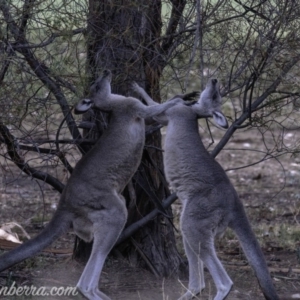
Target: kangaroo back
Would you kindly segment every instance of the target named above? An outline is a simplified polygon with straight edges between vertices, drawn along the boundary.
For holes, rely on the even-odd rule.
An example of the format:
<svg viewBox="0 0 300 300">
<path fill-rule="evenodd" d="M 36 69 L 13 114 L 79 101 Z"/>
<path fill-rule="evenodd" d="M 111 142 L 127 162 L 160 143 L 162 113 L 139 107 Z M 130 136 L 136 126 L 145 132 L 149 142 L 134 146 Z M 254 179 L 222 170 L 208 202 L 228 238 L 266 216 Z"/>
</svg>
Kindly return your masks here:
<svg viewBox="0 0 300 300">
<path fill-rule="evenodd" d="M 267 300 L 279 300 L 278 296 L 275 289 L 270 275 L 268 269 L 263 253 L 259 244 L 253 232 L 243 207 L 241 203 L 238 209 L 238 213 L 233 213 L 233 221 L 228 225 L 233 229 L 237 236 L 239 240 L 242 247 L 244 253 L 248 261 L 254 270 L 255 273 L 262 291 L 264 295 Z"/>
<path fill-rule="evenodd" d="M 34 238 L 28 241 L 16 248 L 0 256 L 0 272 L 32 256 L 41 251 L 48 246 L 57 238 L 66 231 L 69 227 L 71 223 L 72 218 L 72 214 L 66 211 L 58 210 L 55 214 L 52 219 L 43 231 L 38 235 Z"/>
</svg>

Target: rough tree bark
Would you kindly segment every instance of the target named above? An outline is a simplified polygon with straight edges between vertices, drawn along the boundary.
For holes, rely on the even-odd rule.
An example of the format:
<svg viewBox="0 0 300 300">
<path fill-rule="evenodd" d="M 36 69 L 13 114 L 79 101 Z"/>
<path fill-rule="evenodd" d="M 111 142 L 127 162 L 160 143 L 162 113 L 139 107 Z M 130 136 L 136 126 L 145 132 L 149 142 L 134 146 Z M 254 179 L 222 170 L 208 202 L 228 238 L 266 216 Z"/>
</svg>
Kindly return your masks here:
<svg viewBox="0 0 300 300">
<path fill-rule="evenodd" d="M 103 69 L 108 68 L 113 72 L 112 92 L 125 95 L 130 94 L 129 88 L 132 81 L 136 81 L 145 87 L 155 100 L 160 101 L 159 82 L 164 63 L 160 55 L 158 38 L 161 34 L 162 23 L 160 18 L 161 14 L 161 0 L 149 1 L 115 1 L 111 3 L 103 0 L 99 1 L 90 0 L 87 33 L 87 70 L 91 82 L 97 78 Z M 117 247 L 122 254 L 128 256 L 133 261 L 145 263 L 158 276 L 166 276 L 176 273 L 181 262 L 181 258 L 177 251 L 172 223 L 164 215 L 159 215 L 151 222 L 145 226 L 128 241 L 124 242 Z M 138 170 L 124 192 L 129 213 L 127 226 L 137 221 L 156 207 L 153 200 L 161 201 L 170 194 L 166 184 L 163 173 L 163 164 L 161 148 L 161 136 L 159 131 L 147 136 L 142 162 Z M 81 241 L 77 246 L 76 257 L 85 257 L 89 253 L 90 245 L 86 245 Z M 165 213 L 172 218 L 172 211 L 169 207 Z"/>
</svg>

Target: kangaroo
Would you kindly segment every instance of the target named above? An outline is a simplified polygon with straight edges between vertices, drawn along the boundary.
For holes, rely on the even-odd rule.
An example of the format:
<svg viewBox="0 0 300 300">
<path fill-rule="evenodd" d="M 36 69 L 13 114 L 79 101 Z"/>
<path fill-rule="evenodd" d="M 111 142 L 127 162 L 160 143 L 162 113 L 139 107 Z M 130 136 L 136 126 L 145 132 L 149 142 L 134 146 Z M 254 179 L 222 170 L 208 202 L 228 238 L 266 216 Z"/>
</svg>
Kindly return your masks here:
<svg viewBox="0 0 300 300">
<path fill-rule="evenodd" d="M 155 116 L 174 105 L 184 101 L 178 98 L 169 103 L 165 103 L 158 106 L 147 106 L 141 103 L 138 99 L 112 94 L 110 85 L 112 74 L 107 69 L 91 88 L 90 93 L 90 98 L 81 100 L 76 106 L 75 113 L 83 113 L 93 107 L 110 113 L 110 120 L 108 128 L 94 146 L 77 164 L 61 196 L 57 210 L 48 225 L 38 236 L 15 249 L 0 256 L 0 271 L 1 271 L 34 255 L 50 244 L 53 240 L 66 231 L 72 225 L 75 232 L 78 236 L 87 242 L 94 241 L 91 254 L 77 285 L 78 290 L 87 298 L 91 300 L 109 300 L 110 298 L 98 289 L 98 285 L 102 269 L 107 256 L 117 240 L 126 223 L 127 215 L 125 200 L 121 193 L 137 169 L 141 159 L 144 145 L 145 131 L 144 119 Z"/>
<path fill-rule="evenodd" d="M 189 106 L 178 104 L 170 108 L 154 119 L 160 123 L 167 126 L 164 148 L 164 166 L 167 179 L 171 187 L 177 194 L 182 203 L 182 211 L 180 220 L 184 246 L 189 266 L 189 278 L 188 291 L 178 300 L 186 300 L 191 299 L 201 292 L 205 286 L 203 268 L 203 262 L 209 271 L 216 285 L 217 293 L 213 300 L 223 300 L 228 296 L 233 284 L 216 254 L 214 243 L 214 237 L 224 231 L 229 226 L 236 234 L 247 258 L 255 273 L 262 291 L 267 300 L 279 300 L 275 289 L 263 254 L 246 215 L 243 205 L 230 181 L 222 167 L 206 150 L 199 135 L 197 119 L 213 117 L 215 123 L 224 128 L 229 127 L 226 118 L 221 111 L 221 97 L 219 91 L 219 84 L 217 79 L 210 79 L 207 84 L 198 101 L 194 104 Z M 157 105 L 140 86 L 135 83 L 132 88 L 151 106 Z"/>
</svg>

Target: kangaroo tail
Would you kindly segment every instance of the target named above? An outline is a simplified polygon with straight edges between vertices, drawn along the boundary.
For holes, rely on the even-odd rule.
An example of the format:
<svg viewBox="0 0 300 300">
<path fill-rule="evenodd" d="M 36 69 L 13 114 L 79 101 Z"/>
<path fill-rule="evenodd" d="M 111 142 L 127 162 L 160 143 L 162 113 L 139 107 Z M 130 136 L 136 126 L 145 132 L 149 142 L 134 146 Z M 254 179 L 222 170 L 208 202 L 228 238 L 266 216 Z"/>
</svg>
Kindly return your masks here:
<svg viewBox="0 0 300 300">
<path fill-rule="evenodd" d="M 55 214 L 52 219 L 42 232 L 34 238 L 28 241 L 14 249 L 0 256 L 0 272 L 34 255 L 42 250 L 48 246 L 57 238 L 62 234 L 67 231 L 71 223 L 72 219 L 72 214 L 66 211 L 58 210 Z"/>
<path fill-rule="evenodd" d="M 231 223 L 230 226 L 235 232 L 239 240 L 245 255 L 249 263 L 254 270 L 260 286 L 262 291 L 264 295 L 266 300 L 279 300 L 277 293 L 274 286 L 262 251 L 249 222 L 243 207 L 239 208 L 239 212 Z"/>
</svg>

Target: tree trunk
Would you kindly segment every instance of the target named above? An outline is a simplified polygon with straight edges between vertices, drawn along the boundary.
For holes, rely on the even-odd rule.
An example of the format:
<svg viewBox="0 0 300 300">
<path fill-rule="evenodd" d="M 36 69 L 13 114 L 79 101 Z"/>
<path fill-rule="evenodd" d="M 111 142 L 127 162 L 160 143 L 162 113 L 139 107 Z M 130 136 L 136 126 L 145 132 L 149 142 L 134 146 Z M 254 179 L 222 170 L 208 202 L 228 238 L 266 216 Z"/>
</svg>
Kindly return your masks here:
<svg viewBox="0 0 300 300">
<path fill-rule="evenodd" d="M 91 82 L 97 78 L 103 69 L 109 69 L 113 72 L 112 91 L 127 96 L 132 81 L 136 81 L 146 88 L 147 92 L 156 100 L 160 102 L 159 82 L 162 69 L 164 65 L 158 50 L 159 43 L 154 41 L 161 35 L 161 1 L 128 1 L 114 1 L 113 4 L 104 0 L 99 1 L 89 0 L 89 8 L 87 38 L 87 70 Z M 160 215 L 129 239 L 120 245 L 117 250 L 128 257 L 133 261 L 147 265 L 157 276 L 167 276 L 177 272 L 181 259 L 176 248 L 172 222 L 165 217 Z M 128 209 L 128 221 L 126 227 L 135 222 L 155 208 L 155 204 L 151 198 L 155 198 L 160 202 L 170 194 L 164 177 L 162 152 L 158 150 L 161 146 L 161 138 L 160 131 L 147 136 L 141 165 L 124 192 Z M 76 252 L 76 257 L 81 257 L 86 252 L 86 246 L 80 242 Z M 173 217 L 171 208 L 166 211 L 167 216 Z M 149 197 L 149 190 L 153 192 L 156 197 Z"/>
</svg>

